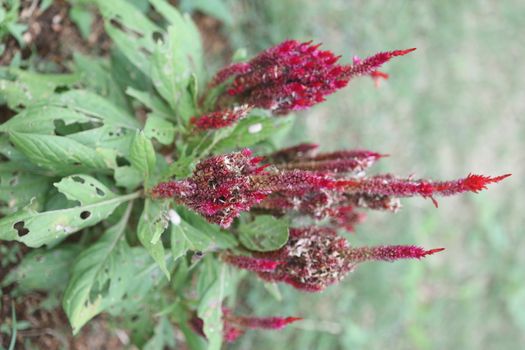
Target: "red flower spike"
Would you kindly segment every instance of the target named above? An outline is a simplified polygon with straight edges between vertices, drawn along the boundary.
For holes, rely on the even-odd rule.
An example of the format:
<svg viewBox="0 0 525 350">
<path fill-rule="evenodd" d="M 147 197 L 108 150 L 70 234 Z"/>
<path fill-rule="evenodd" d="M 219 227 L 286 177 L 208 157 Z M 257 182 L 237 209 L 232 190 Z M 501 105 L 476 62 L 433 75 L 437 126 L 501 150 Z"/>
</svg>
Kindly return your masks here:
<svg viewBox="0 0 525 350">
<path fill-rule="evenodd" d="M 246 117 L 253 107 L 248 105 L 240 105 L 242 106 L 235 107 L 231 109 L 227 109 L 213 112 L 210 113 L 197 118 L 198 117 L 191 117 L 190 123 L 197 129 L 201 131 L 224 128 L 232 125 L 236 122 Z"/>
<path fill-rule="evenodd" d="M 436 195 L 447 196 L 465 192 L 472 192 L 476 193 L 482 189 L 486 189 L 486 185 L 499 182 L 511 175 L 510 174 L 494 177 L 470 174 L 466 178 L 457 180 L 447 181 L 435 181 L 404 179 L 395 178 L 391 175 L 384 175 L 356 180 L 341 180 L 335 185 L 347 194 L 360 193 L 371 195 L 403 197 L 410 197 L 414 196 L 431 197 Z"/>
<path fill-rule="evenodd" d="M 264 51 L 243 65 L 236 64 L 227 67 L 218 72 L 211 85 L 214 86 L 233 76 L 233 81 L 227 88 L 228 94 L 245 103 L 252 104 L 257 107 L 272 110 L 274 114 L 279 115 L 286 114 L 291 111 L 305 109 L 325 100 L 326 96 L 346 86 L 353 76 L 373 74 L 377 76 L 385 77 L 384 73 L 375 72 L 378 67 L 395 56 L 401 56 L 412 50 L 400 50 L 380 53 L 353 65 L 337 65 L 340 56 L 335 56 L 332 52 L 319 49 L 320 44 L 314 45 L 310 42 L 301 43 L 294 40 L 289 40 Z"/>
<path fill-rule="evenodd" d="M 463 186 L 469 191 L 476 193 L 484 189 L 487 189 L 486 185 L 493 183 L 497 183 L 501 181 L 506 178 L 511 176 L 511 174 L 507 174 L 495 177 L 486 176 L 480 175 L 469 174 L 463 181 Z"/>
<path fill-rule="evenodd" d="M 401 259 L 420 259 L 428 255 L 431 255 L 444 250 L 444 248 L 440 248 L 429 250 L 425 250 L 422 248 L 415 246 L 393 245 L 395 246 L 360 247 L 358 248 L 350 248 L 347 252 L 346 258 L 355 263 L 373 260 L 388 261 L 393 261 Z"/>
<path fill-rule="evenodd" d="M 244 269 L 255 272 L 264 272 L 273 271 L 283 262 L 266 259 L 260 258 L 255 258 L 247 256 L 239 256 L 227 254 L 222 255 L 222 260 L 227 263 L 242 269 Z"/>
<path fill-rule="evenodd" d="M 296 317 L 245 317 L 237 316 L 232 320 L 231 318 L 229 322 L 234 322 L 239 325 L 251 329 L 281 329 L 290 324 L 302 320 L 302 318 Z"/>
<path fill-rule="evenodd" d="M 257 259 L 262 259 L 278 261 L 279 265 L 272 271 L 263 271 L 257 272 L 258 276 L 267 281 L 282 282 L 289 284 L 296 288 L 304 291 L 313 292 L 321 291 L 330 285 L 340 281 L 358 264 L 369 260 L 392 261 L 403 259 L 420 259 L 426 256 L 434 254 L 444 250 L 444 248 L 439 248 L 428 250 L 415 246 L 405 246 L 401 245 L 351 248 L 346 239 L 337 235 L 335 230 L 328 228 L 310 226 L 312 227 L 294 228 L 290 229 L 289 240 L 286 245 L 277 251 L 262 253 L 254 253 Z"/>
</svg>

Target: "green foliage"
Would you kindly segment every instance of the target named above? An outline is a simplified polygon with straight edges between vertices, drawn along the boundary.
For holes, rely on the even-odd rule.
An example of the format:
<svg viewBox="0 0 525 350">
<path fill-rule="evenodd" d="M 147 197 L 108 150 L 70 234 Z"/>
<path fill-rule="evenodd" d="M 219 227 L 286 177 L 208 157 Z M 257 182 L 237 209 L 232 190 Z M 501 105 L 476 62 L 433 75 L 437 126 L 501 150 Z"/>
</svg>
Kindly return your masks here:
<svg viewBox="0 0 525 350">
<path fill-rule="evenodd" d="M 264 252 L 277 250 L 286 244 L 289 234 L 288 230 L 290 223 L 288 219 L 282 218 L 277 218 L 267 215 L 260 215 L 255 218 L 253 222 L 242 223 L 239 228 L 239 239 L 242 245 L 251 250 Z"/>
<path fill-rule="evenodd" d="M 0 240 L 19 242 L 34 249 L 23 257 L 2 282 L 2 287 L 13 285 L 18 296 L 40 290 L 49 294 L 48 305 L 59 299 L 75 334 L 94 317 L 105 312 L 130 331 L 132 342 L 140 348 L 157 349 L 176 346 L 174 325 L 180 329 L 188 346 L 193 349 L 220 349 L 223 341 L 222 305 L 233 300 L 240 278 L 217 258 L 224 249 L 266 251 L 281 248 L 288 238 L 288 221 L 264 216 L 234 224 L 234 230 L 226 231 L 172 200 L 157 200 L 150 189 L 161 181 L 189 176 L 199 161 L 213 154 L 248 147 L 271 146 L 276 135 L 290 127 L 291 119 L 269 117 L 259 110 L 230 128 L 202 133 L 196 132 L 189 123 L 190 117 L 206 113 L 218 96 L 204 93 L 207 80 L 199 31 L 188 15 L 180 13 L 165 0 L 135 1 L 71 0 L 70 18 L 86 38 L 94 19 L 94 9 L 100 13 L 112 45 L 109 57 L 94 57 L 78 53 L 66 65 L 71 73 L 58 74 L 41 70 L 0 68 L 0 102 L 14 114 L 0 125 Z M 14 25 L 20 2 L 11 0 L 6 7 L 0 7 L 0 38 L 7 31 L 18 37 L 22 28 Z M 231 24 L 231 15 L 223 1 L 183 3 L 187 11 L 203 10 Z M 205 339 L 201 338 L 187 323 L 196 315 L 203 319 Z M 16 256 L 1 251 L 3 265 L 16 261 Z"/>
</svg>

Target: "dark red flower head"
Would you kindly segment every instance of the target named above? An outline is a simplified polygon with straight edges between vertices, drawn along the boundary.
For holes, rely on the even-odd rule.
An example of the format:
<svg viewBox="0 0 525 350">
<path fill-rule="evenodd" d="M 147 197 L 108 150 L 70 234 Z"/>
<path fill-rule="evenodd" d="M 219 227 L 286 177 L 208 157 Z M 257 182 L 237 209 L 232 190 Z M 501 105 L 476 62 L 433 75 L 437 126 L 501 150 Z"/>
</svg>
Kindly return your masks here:
<svg viewBox="0 0 525 350">
<path fill-rule="evenodd" d="M 319 50 L 320 44 L 314 46 L 311 41 L 302 43 L 294 40 L 287 40 L 278 45 L 263 51 L 247 63 L 238 63 L 227 67 L 218 72 L 211 84 L 213 86 L 224 82 L 233 76 L 233 81 L 228 88 L 229 95 L 234 96 L 240 101 L 261 108 L 272 110 L 274 114 L 285 114 L 290 111 L 305 109 L 325 100 L 326 96 L 346 86 L 352 77 L 362 75 L 370 75 L 374 77 L 381 73 L 376 71 L 381 65 L 396 56 L 407 54 L 414 49 L 400 50 L 380 53 L 351 65 L 344 65 L 336 64 L 341 56 L 335 56 L 331 51 Z"/>
<path fill-rule="evenodd" d="M 313 189 L 333 188 L 337 180 L 326 176 L 306 171 L 297 170 L 285 171 L 267 168 L 267 165 L 259 165 L 262 159 L 261 157 L 252 157 L 250 150 L 211 157 L 198 163 L 192 176 L 184 180 L 161 183 L 152 188 L 152 196 L 159 198 L 172 198 L 201 214 L 211 222 L 218 224 L 226 229 L 240 213 L 249 210 L 272 192 L 295 190 L 300 191 L 309 191 Z"/>
<path fill-rule="evenodd" d="M 428 250 L 415 246 L 392 246 L 362 247 L 358 248 L 350 247 L 346 239 L 337 235 L 334 229 L 311 226 L 312 227 L 296 228 L 290 229 L 290 238 L 286 245 L 277 251 L 265 253 L 254 253 L 254 258 L 223 255 L 223 260 L 237 267 L 247 269 L 256 273 L 262 278 L 269 281 L 284 282 L 293 286 L 298 289 L 311 292 L 320 291 L 344 278 L 358 263 L 371 260 L 392 261 L 400 259 L 421 258 L 442 251 L 443 248 Z M 272 270 L 260 268 L 261 266 L 268 267 L 268 260 L 278 262 Z M 250 263 L 246 264 L 244 259 L 250 259 Z M 237 263 L 240 257 L 243 263 Z"/>
<path fill-rule="evenodd" d="M 218 129 L 230 126 L 239 120 L 247 116 L 252 109 L 252 107 L 248 105 L 241 105 L 233 108 L 212 112 L 199 117 L 194 117 L 190 119 L 191 124 L 195 126 L 196 129 L 201 131 L 208 130 Z"/>
</svg>

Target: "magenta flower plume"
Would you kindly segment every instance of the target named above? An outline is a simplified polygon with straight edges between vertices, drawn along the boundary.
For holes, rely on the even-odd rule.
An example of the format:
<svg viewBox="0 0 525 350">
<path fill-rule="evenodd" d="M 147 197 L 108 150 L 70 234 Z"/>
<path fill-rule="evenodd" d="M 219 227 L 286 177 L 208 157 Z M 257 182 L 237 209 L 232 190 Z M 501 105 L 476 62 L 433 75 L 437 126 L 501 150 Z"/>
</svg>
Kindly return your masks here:
<svg viewBox="0 0 525 350">
<path fill-rule="evenodd" d="M 312 292 L 320 291 L 344 278 L 358 264 L 369 260 L 392 261 L 403 259 L 419 259 L 440 252 L 443 248 L 428 250 L 414 246 L 387 246 L 351 248 L 346 239 L 339 236 L 332 228 L 311 227 L 297 228 L 290 229 L 290 238 L 286 245 L 277 251 L 265 253 L 254 253 L 254 260 L 261 259 L 266 265 L 268 260 L 279 262 L 273 270 L 263 271 L 254 267 L 259 265 L 252 261 L 248 269 L 254 272 L 264 280 L 287 283 L 300 290 Z M 240 264 L 234 264 L 236 256 L 227 256 L 222 259 L 228 263 L 241 268 Z"/>
<path fill-rule="evenodd" d="M 352 248 L 347 251 L 347 258 L 354 262 L 362 262 L 371 260 L 386 261 L 393 261 L 401 259 L 420 259 L 426 256 L 431 255 L 444 250 L 444 248 L 439 248 L 428 250 L 424 250 L 422 247 L 412 246 L 395 245 L 393 246 L 361 247 L 357 248 Z"/>
<path fill-rule="evenodd" d="M 259 165 L 262 159 L 257 157 L 252 157 L 249 149 L 239 152 L 211 157 L 198 163 L 192 176 L 186 180 L 164 182 L 157 185 L 151 190 L 151 195 L 156 198 L 172 198 L 201 214 L 208 220 L 225 228 L 229 227 L 234 219 L 243 211 L 247 211 L 261 201 L 272 192 L 285 191 L 292 189 L 306 191 L 314 189 L 334 188 L 336 180 L 326 176 L 300 170 L 282 171 L 267 169 L 267 165 Z"/>
<path fill-rule="evenodd" d="M 212 112 L 199 117 L 191 117 L 190 123 L 197 129 L 201 131 L 208 130 L 218 129 L 230 126 L 241 119 L 245 118 L 252 109 L 254 107 L 247 105 L 242 105 L 233 108 Z"/>
<path fill-rule="evenodd" d="M 300 317 L 266 317 L 244 316 L 234 315 L 229 308 L 222 307 L 223 317 L 223 337 L 227 342 L 232 343 L 250 329 L 279 330 L 292 323 L 302 320 Z M 189 320 L 190 327 L 198 334 L 203 337 L 205 337 L 203 330 L 203 321 L 195 315 Z"/>
<path fill-rule="evenodd" d="M 344 65 L 336 64 L 341 56 L 335 56 L 331 51 L 319 50 L 320 44 L 314 45 L 310 42 L 301 43 L 294 40 L 287 40 L 278 45 L 264 51 L 246 63 L 237 63 L 224 68 L 218 72 L 210 85 L 210 88 L 233 78 L 233 82 L 227 88 L 228 94 L 236 97 L 238 101 L 271 110 L 278 115 L 286 114 L 291 111 L 305 109 L 325 100 L 326 96 L 346 86 L 353 76 L 367 75 L 378 76 L 377 68 L 392 58 L 409 53 L 415 49 L 390 51 L 380 53 L 351 65 Z"/>
<path fill-rule="evenodd" d="M 346 193 L 353 194 L 358 193 L 370 196 L 382 196 L 405 197 L 419 196 L 432 198 L 437 207 L 437 203 L 432 197 L 437 195 L 444 196 L 449 196 L 465 192 L 472 192 L 476 193 L 487 188 L 488 184 L 499 182 L 512 175 L 508 174 L 495 177 L 469 174 L 466 178 L 449 181 L 439 181 L 400 179 L 390 175 L 381 175 L 368 178 L 356 179 L 342 180 L 337 184 Z"/>
</svg>

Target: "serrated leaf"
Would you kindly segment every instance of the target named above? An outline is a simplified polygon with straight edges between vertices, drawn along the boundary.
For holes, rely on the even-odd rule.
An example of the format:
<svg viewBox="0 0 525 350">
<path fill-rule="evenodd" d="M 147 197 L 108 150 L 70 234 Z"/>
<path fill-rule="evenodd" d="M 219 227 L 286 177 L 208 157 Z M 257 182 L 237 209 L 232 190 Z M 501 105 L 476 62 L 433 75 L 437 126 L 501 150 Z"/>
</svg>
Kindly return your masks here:
<svg viewBox="0 0 525 350">
<path fill-rule="evenodd" d="M 175 129 L 173 124 L 166 120 L 162 118 L 158 117 L 153 114 L 149 114 L 144 127 L 144 135 L 151 139 L 155 138 L 160 143 L 165 145 L 169 145 L 173 143 L 175 134 Z"/>
<path fill-rule="evenodd" d="M 63 245 L 52 250 L 42 249 L 33 250 L 29 254 L 25 255 L 18 265 L 13 269 L 9 273 L 1 284 L 3 287 L 15 282 L 17 283 L 16 289 L 23 293 L 26 293 L 34 290 L 55 292 L 60 291 L 64 288 L 68 281 L 70 272 L 70 267 L 81 248 L 79 245 Z"/>
<path fill-rule="evenodd" d="M 110 306 L 120 301 L 126 292 L 131 280 L 134 276 L 132 261 L 131 249 L 125 240 L 124 233 L 131 210 L 130 203 L 125 213 L 117 224 L 106 231 L 97 242 L 82 252 L 73 266 L 71 277 L 63 297 L 63 306 L 75 334 L 79 331 L 81 327 L 93 317 L 105 310 Z"/>
<path fill-rule="evenodd" d="M 145 180 L 148 180 L 153 173 L 155 169 L 156 159 L 155 151 L 152 143 L 150 139 L 146 137 L 143 131 L 139 131 L 141 132 L 137 132 L 132 142 L 131 146 L 129 159 L 133 167 L 139 171 L 142 175 Z"/>
<path fill-rule="evenodd" d="M 165 250 L 161 239 L 161 236 L 168 226 L 167 211 L 167 202 L 159 201 L 154 201 L 150 199 L 146 199 L 143 211 L 138 223 L 137 232 L 138 239 L 148 252 L 158 264 L 168 279 L 170 279 L 170 274 L 167 268 L 165 258 Z"/>
<path fill-rule="evenodd" d="M 254 221 L 247 223 L 242 223 L 239 228 L 239 239 L 242 245 L 251 250 L 263 252 L 273 251 L 278 249 L 285 245 L 288 240 L 290 223 L 288 219 L 282 218 L 278 218 L 268 215 L 261 215 L 256 217 Z"/>
<path fill-rule="evenodd" d="M 116 195 L 102 183 L 91 176 L 78 174 L 77 175 L 69 176 L 64 178 L 59 182 L 53 185 L 70 200 L 79 201 L 81 205 L 87 205 L 111 199 L 116 197 Z"/>
<path fill-rule="evenodd" d="M 44 135 L 28 133 L 10 132 L 8 137 L 11 141 L 31 162 L 39 167 L 46 169 L 49 173 L 59 175 L 66 175 L 81 172 L 95 172 L 115 167 L 115 158 L 106 153 L 101 152 L 101 150 L 95 150 L 69 138 L 65 137 L 50 135 Z"/>
<path fill-rule="evenodd" d="M 39 247 L 44 244 L 48 244 L 65 237 L 86 227 L 92 226 L 105 219 L 122 203 L 139 197 L 140 193 L 136 192 L 131 194 L 119 196 L 88 205 L 78 206 L 71 208 L 42 212 L 38 212 L 29 206 L 18 212 L 4 218 L 0 219 L 0 240 L 13 240 L 21 242 L 30 247 Z"/>
</svg>

